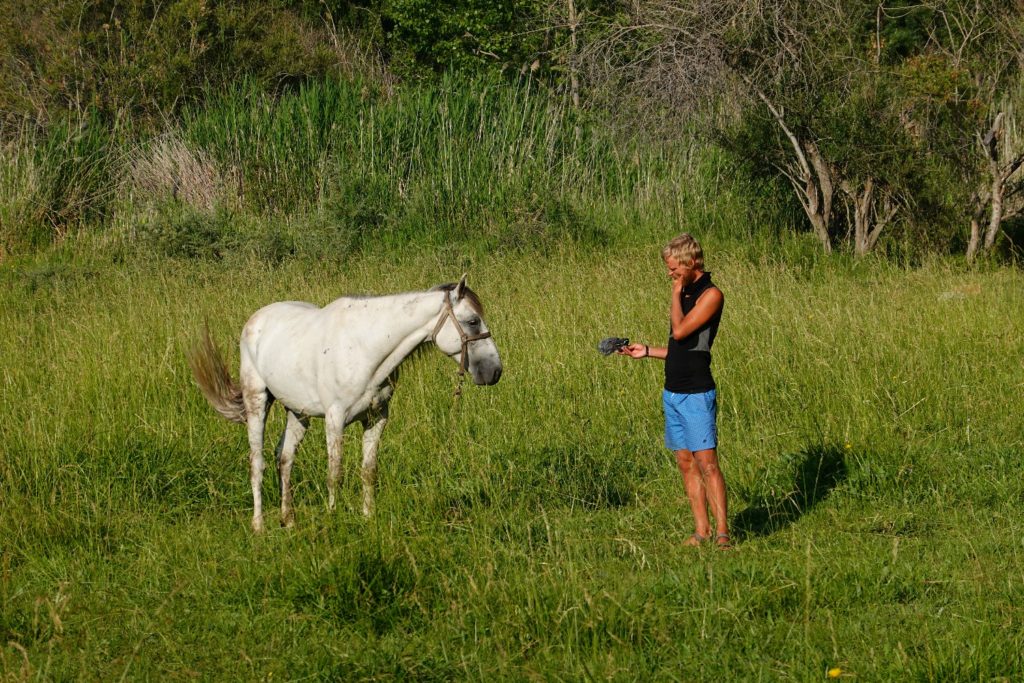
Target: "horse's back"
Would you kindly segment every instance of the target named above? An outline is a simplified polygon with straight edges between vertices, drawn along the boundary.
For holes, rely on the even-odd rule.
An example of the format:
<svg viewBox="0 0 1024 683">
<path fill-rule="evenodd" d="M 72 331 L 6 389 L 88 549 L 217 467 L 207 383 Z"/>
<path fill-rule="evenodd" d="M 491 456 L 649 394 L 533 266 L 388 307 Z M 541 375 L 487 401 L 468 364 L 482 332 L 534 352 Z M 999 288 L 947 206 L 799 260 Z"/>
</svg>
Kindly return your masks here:
<svg viewBox="0 0 1024 683">
<path fill-rule="evenodd" d="M 382 365 L 399 342 L 415 334 L 424 324 L 420 319 L 434 315 L 433 302 L 424 309 L 422 296 L 419 292 L 378 297 L 351 296 L 338 298 L 321 308 L 306 302 L 277 302 L 261 308 L 251 316 L 242 331 L 241 339 L 242 375 L 253 380 L 251 385 L 258 390 L 265 387 L 288 408 L 310 415 L 321 415 L 332 405 L 352 407 L 367 398 L 367 394 L 387 378 L 378 376 Z"/>
<path fill-rule="evenodd" d="M 242 329 L 241 344 L 243 351 L 247 350 L 255 355 L 259 355 L 259 350 L 284 337 L 286 342 L 298 335 L 307 336 L 311 325 L 314 325 L 317 315 L 322 309 L 311 303 L 298 301 L 284 301 L 270 304 L 254 312 Z"/>
</svg>

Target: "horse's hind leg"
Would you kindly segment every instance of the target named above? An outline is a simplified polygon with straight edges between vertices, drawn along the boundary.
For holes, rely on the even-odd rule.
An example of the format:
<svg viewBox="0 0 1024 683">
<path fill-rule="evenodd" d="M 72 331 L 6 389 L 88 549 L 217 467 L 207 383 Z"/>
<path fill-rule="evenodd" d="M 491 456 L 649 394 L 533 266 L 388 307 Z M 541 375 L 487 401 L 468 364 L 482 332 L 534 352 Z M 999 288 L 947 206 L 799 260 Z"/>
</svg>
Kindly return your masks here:
<svg viewBox="0 0 1024 683">
<path fill-rule="evenodd" d="M 345 423 L 344 411 L 334 405 L 327 412 L 325 416 L 325 426 L 328 456 L 328 475 L 327 479 L 328 489 L 328 506 L 332 511 L 335 507 L 337 487 L 341 472 L 342 440 Z"/>
<path fill-rule="evenodd" d="M 287 414 L 287 423 L 278 445 L 277 454 L 277 460 L 281 489 L 281 526 L 291 527 L 294 522 L 290 477 L 296 451 L 309 425 L 308 418 L 302 417 L 289 410 Z"/>
<path fill-rule="evenodd" d="M 388 421 L 386 408 L 375 418 L 364 423 L 364 430 L 362 442 L 362 449 L 363 455 L 361 476 L 363 488 L 363 514 L 370 517 L 373 513 L 377 468 L 377 454 L 381 435 Z"/>
<path fill-rule="evenodd" d="M 265 465 L 263 454 L 263 442 L 266 419 L 274 399 L 265 386 L 253 386 L 243 381 L 243 399 L 245 406 L 248 435 L 250 450 L 250 481 L 252 490 L 254 507 L 252 522 L 253 532 L 261 532 L 263 528 L 261 485 Z"/>
</svg>

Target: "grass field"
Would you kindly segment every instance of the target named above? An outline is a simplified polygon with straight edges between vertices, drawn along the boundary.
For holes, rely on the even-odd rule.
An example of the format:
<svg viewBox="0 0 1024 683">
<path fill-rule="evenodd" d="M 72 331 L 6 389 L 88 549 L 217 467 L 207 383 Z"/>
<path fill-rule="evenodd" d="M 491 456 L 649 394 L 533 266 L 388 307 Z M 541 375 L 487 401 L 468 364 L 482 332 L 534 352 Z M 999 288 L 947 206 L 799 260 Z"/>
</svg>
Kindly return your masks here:
<svg viewBox="0 0 1024 683">
<path fill-rule="evenodd" d="M 957 263 L 936 261 L 911 270 L 876 262 L 819 261 L 795 267 L 710 240 L 710 265 L 728 300 L 714 363 L 720 394 L 721 454 L 739 548 L 730 553 L 682 548 L 690 527 L 681 481 L 660 441 L 660 363 L 598 356 L 596 340 L 611 333 L 657 343 L 666 335 L 668 290 L 657 247 L 465 256 L 455 250 L 409 251 L 396 260 L 367 252 L 344 262 L 286 260 L 282 263 L 142 260 L 116 264 L 106 255 L 21 259 L 0 266 L 0 669 L 6 679 L 415 679 L 820 680 L 833 667 L 858 680 L 1019 680 L 1024 674 L 1024 425 L 1019 398 L 1024 386 L 1024 276 L 1014 267 L 964 272 Z M 368 522 L 359 515 L 358 426 L 348 432 L 342 506 L 326 511 L 324 436 L 318 421 L 302 445 L 295 468 L 296 528 L 278 529 L 274 469 L 267 474 L 268 533 L 253 537 L 244 430 L 215 416 L 193 384 L 182 354 L 206 319 L 235 366 L 237 333 L 250 312 L 270 301 L 295 298 L 324 303 L 341 294 L 422 289 L 466 272 L 482 299 L 506 367 L 501 383 L 453 396 L 455 365 L 434 352 L 421 356 L 401 379 L 382 446 L 377 515 Z M 275 407 L 267 440 L 275 441 L 284 417 Z"/>
</svg>

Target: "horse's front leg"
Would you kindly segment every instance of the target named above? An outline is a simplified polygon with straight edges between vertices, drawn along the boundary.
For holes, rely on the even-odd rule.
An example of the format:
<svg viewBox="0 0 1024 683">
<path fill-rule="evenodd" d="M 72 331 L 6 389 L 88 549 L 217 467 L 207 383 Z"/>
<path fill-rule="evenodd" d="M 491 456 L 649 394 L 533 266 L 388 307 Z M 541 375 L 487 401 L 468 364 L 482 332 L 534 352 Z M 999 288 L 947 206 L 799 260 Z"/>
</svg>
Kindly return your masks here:
<svg viewBox="0 0 1024 683">
<path fill-rule="evenodd" d="M 304 418 L 289 410 L 287 414 L 287 423 L 278 446 L 277 459 L 281 490 L 281 526 L 291 527 L 294 523 L 294 516 L 292 502 L 292 493 L 290 483 L 290 475 L 296 451 L 309 425 L 308 418 Z"/>
<path fill-rule="evenodd" d="M 363 455 L 361 475 L 363 490 L 363 514 L 368 517 L 373 514 L 377 467 L 377 455 L 381 435 L 388 421 L 388 413 L 385 406 L 380 412 L 364 422 L 364 430 L 362 442 L 362 451 Z"/>
<path fill-rule="evenodd" d="M 342 442 L 343 432 L 345 425 L 345 410 L 337 406 L 333 406 L 325 413 L 325 426 L 328 456 L 328 508 L 334 510 L 336 503 L 336 492 L 341 472 Z"/>
</svg>

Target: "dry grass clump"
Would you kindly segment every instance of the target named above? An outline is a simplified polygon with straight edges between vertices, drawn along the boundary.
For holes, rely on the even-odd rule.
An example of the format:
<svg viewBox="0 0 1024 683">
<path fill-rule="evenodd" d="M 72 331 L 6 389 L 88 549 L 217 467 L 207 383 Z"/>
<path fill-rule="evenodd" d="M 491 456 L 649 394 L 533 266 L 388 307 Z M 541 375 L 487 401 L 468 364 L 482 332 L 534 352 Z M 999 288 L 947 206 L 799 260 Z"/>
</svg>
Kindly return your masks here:
<svg viewBox="0 0 1024 683">
<path fill-rule="evenodd" d="M 39 204 L 38 199 L 41 183 L 39 170 L 35 161 L 24 146 L 14 141 L 0 142 L 0 261 L 15 250 L 18 244 L 23 238 L 24 226 L 31 224 L 39 218 Z"/>
<path fill-rule="evenodd" d="M 200 211 L 208 212 L 236 201 L 237 193 L 232 189 L 238 186 L 237 174 L 231 171 L 224 172 L 213 159 L 202 150 L 191 148 L 175 131 L 161 136 L 143 148 L 130 160 L 126 181 L 129 193 L 145 201 L 155 201 L 173 199 Z"/>
</svg>

